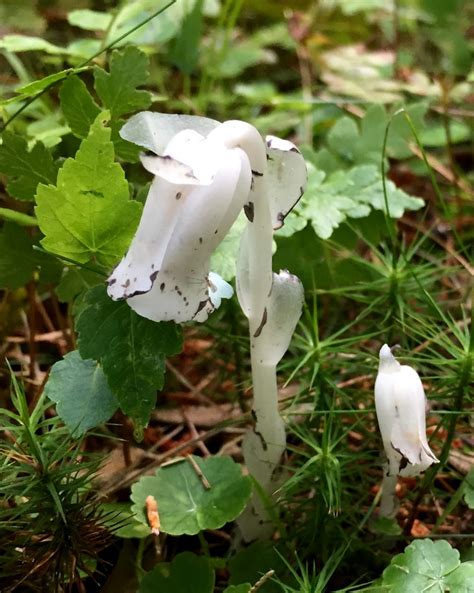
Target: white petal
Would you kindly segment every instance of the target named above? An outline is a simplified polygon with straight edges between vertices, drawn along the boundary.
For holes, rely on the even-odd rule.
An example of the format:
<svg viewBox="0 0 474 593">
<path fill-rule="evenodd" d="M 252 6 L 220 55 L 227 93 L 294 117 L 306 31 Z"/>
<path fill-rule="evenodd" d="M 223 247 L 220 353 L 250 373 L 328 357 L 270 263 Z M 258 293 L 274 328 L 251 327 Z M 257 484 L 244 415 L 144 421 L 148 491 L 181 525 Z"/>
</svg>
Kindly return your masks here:
<svg viewBox="0 0 474 593">
<path fill-rule="evenodd" d="M 438 461 L 430 449 L 426 439 L 425 402 L 425 395 L 421 381 L 416 371 L 408 366 L 401 366 L 392 355 L 388 346 L 384 345 L 380 352 L 380 364 L 375 386 L 375 400 L 377 417 L 386 453 L 389 463 L 389 475 L 416 475 L 423 471 L 433 463 Z"/>
<path fill-rule="evenodd" d="M 278 274 L 273 273 L 273 282 L 271 292 L 268 298 L 261 322 L 254 335 L 258 358 L 264 365 L 277 365 L 287 350 L 302 311 L 304 296 L 304 290 L 301 281 L 295 276 L 286 271 L 282 271 Z"/>
<path fill-rule="evenodd" d="M 154 280 L 153 288 L 146 294 L 140 294 L 128 300 L 129 305 L 139 314 L 155 321 L 172 320 L 179 322 L 192 320 L 205 321 L 214 308 L 210 293 L 209 270 L 211 254 L 224 237 L 241 209 L 249 191 L 251 179 L 251 173 L 247 158 L 243 152 L 221 148 L 221 167 L 217 172 L 213 182 L 208 186 L 194 186 L 186 195 L 167 245 L 160 269 Z"/>
<path fill-rule="evenodd" d="M 267 164 L 267 188 L 272 218 L 272 224 L 275 231 L 284 225 L 284 219 L 297 203 L 305 191 L 307 182 L 307 171 L 304 158 L 295 145 L 288 141 L 272 136 L 266 136 Z"/>
<path fill-rule="evenodd" d="M 179 132 L 186 129 L 194 130 L 205 136 L 213 129 L 221 124 L 217 121 L 204 117 L 183 115 L 167 114 L 145 111 L 132 116 L 124 125 L 119 132 L 122 138 L 153 152 L 158 155 L 162 155 L 166 147 L 172 138 Z"/>
<path fill-rule="evenodd" d="M 219 308 L 220 305 L 223 298 L 225 299 L 229 299 L 233 296 L 234 292 L 233 287 L 227 282 L 218 274 L 214 272 L 209 272 L 208 277 L 210 287 L 209 292 L 209 296 L 212 304 L 215 309 Z"/>
</svg>

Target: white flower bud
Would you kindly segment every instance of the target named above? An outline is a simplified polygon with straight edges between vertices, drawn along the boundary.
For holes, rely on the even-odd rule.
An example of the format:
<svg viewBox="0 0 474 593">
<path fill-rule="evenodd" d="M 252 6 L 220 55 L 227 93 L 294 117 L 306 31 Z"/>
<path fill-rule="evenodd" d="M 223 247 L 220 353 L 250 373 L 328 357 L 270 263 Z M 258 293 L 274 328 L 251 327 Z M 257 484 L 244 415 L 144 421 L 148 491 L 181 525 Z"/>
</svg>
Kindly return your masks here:
<svg viewBox="0 0 474 593">
<path fill-rule="evenodd" d="M 425 395 L 422 383 L 417 372 L 409 366 L 400 364 L 393 355 L 389 346 L 385 344 L 380 351 L 380 363 L 375 385 L 375 403 L 378 422 L 389 465 L 388 470 L 388 475 L 417 475 L 428 468 L 432 464 L 439 461 L 429 447 L 426 436 L 425 403 Z"/>
</svg>

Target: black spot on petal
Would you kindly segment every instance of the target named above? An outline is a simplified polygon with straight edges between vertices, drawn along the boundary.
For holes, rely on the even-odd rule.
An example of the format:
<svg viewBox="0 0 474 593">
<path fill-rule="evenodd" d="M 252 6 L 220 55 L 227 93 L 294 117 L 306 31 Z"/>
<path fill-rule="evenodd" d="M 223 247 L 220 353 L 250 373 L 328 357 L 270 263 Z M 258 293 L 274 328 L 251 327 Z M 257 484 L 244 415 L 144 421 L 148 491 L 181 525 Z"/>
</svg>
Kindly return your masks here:
<svg viewBox="0 0 474 593">
<path fill-rule="evenodd" d="M 256 331 L 255 332 L 253 337 L 259 337 L 267 321 L 267 309 L 265 308 L 263 313 L 261 321 Z"/>
<path fill-rule="evenodd" d="M 152 283 L 154 282 L 159 272 L 157 269 L 156 271 L 155 271 L 150 275 L 150 279 Z"/>
<path fill-rule="evenodd" d="M 247 218 L 250 222 L 253 222 L 254 218 L 254 203 L 252 202 L 247 203 L 249 204 L 244 204 L 244 212 Z"/>
</svg>

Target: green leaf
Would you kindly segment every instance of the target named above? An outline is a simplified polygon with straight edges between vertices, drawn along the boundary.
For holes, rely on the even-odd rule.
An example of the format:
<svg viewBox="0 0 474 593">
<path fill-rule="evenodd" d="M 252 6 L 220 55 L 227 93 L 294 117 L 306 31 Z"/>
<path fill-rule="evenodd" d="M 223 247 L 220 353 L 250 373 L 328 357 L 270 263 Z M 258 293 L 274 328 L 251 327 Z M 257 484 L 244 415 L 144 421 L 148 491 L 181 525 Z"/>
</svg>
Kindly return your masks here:
<svg viewBox="0 0 474 593">
<path fill-rule="evenodd" d="M 5 288 L 16 289 L 26 284 L 31 278 L 36 266 L 32 244 L 30 239 L 23 229 L 12 223 L 6 223 L 0 232 L 0 287 Z"/>
<path fill-rule="evenodd" d="M 158 469 L 155 475 L 143 477 L 132 486 L 131 498 L 134 503 L 132 508 L 138 519 L 145 523 L 145 500 L 148 495 L 153 495 L 158 504 L 162 532 L 174 535 L 194 535 L 205 529 L 217 529 L 238 517 L 243 510 L 251 494 L 251 482 L 249 477 L 242 476 L 241 469 L 230 457 L 219 456 L 204 459 L 197 457 L 193 457 L 211 487 L 206 488 L 191 463 L 185 459 Z"/>
<path fill-rule="evenodd" d="M 85 138 L 89 132 L 91 126 L 100 112 L 100 109 L 88 91 L 86 86 L 78 76 L 70 76 L 63 84 L 59 93 L 62 111 L 68 124 L 75 135 L 80 138 Z"/>
<path fill-rule="evenodd" d="M 235 585 L 231 585 L 224 590 L 224 593 L 249 593 L 251 589 L 251 584 L 247 583 L 241 583 L 243 584 Z"/>
<path fill-rule="evenodd" d="M 180 32 L 172 45 L 170 53 L 170 61 L 180 69 L 184 73 L 190 75 L 197 65 L 199 54 L 199 47 L 201 39 L 203 15 L 202 11 L 203 7 L 203 0 L 194 0 L 194 4 L 192 10 L 186 15 L 182 24 Z"/>
<path fill-rule="evenodd" d="M 46 396 L 56 403 L 57 414 L 63 421 L 75 438 L 80 437 L 88 430 L 104 423 L 114 414 L 118 407 L 118 402 L 108 386 L 106 378 L 99 364 L 93 360 L 83 360 L 77 350 L 66 354 L 63 359 L 52 366 L 49 377 L 44 389 Z"/>
<path fill-rule="evenodd" d="M 403 553 L 392 558 L 391 564 L 384 570 L 382 584 L 389 587 L 390 593 L 418 593 L 422 591 L 430 591 L 430 593 L 441 593 L 448 591 L 459 593 L 467 593 L 473 590 L 474 584 L 474 563 L 465 563 L 461 565 L 458 551 L 452 548 L 448 542 L 444 540 L 433 541 L 426 539 L 412 542 Z M 455 583 L 456 587 L 452 588 L 451 583 Z"/>
<path fill-rule="evenodd" d="M 69 12 L 67 19 L 70 25 L 78 27 L 85 30 L 96 31 L 106 31 L 110 25 L 113 19 L 112 15 L 104 12 L 86 9 L 80 9 Z"/>
<path fill-rule="evenodd" d="M 60 302 L 71 302 L 79 295 L 85 291 L 103 281 L 103 276 L 99 273 L 89 270 L 73 267 L 69 268 L 66 268 L 60 281 L 60 282 L 56 288 L 56 293 Z"/>
<path fill-rule="evenodd" d="M 104 523 L 110 528 L 114 535 L 123 538 L 144 538 L 149 536 L 151 532 L 150 527 L 136 520 L 131 510 L 131 505 L 128 503 L 103 503 L 100 508 L 104 511 Z"/>
<path fill-rule="evenodd" d="M 474 468 L 472 468 L 465 477 L 464 486 L 465 491 L 464 495 L 464 499 L 466 504 L 470 509 L 474 509 Z"/>
<path fill-rule="evenodd" d="M 138 223 L 142 207 L 139 203 L 129 200 L 129 188 L 122 169 L 119 164 L 114 162 L 114 151 L 110 136 L 107 113 L 100 114 L 92 126 L 89 135 L 83 140 L 75 158 L 68 158 L 58 174 L 57 186 L 39 184 L 36 199 L 37 203 L 36 212 L 40 228 L 46 237 L 40 242 L 49 251 L 81 263 L 85 263 L 94 258 L 97 262 L 106 266 L 113 265 L 122 255 L 129 243 Z"/>
<path fill-rule="evenodd" d="M 348 171 L 340 170 L 326 177 L 325 173 L 316 169 L 309 162 L 308 167 L 309 174 L 308 187 L 301 201 L 296 207 L 296 213 L 310 221 L 317 235 L 324 239 L 329 238 L 337 227 L 347 218 L 359 218 L 367 216 L 372 209 L 376 210 L 385 211 L 385 204 L 382 180 L 379 170 L 375 165 L 362 165 L 354 167 Z M 393 182 L 387 181 L 387 198 L 391 217 L 398 218 L 403 215 L 405 210 L 417 210 L 425 204 L 422 199 L 410 196 L 403 191 L 397 188 Z"/>
<path fill-rule="evenodd" d="M 138 593 L 187 593 L 213 593 L 214 589 L 215 576 L 208 558 L 194 555 L 190 552 L 183 552 L 175 557 L 171 564 L 167 563 L 158 563 L 153 570 L 144 575 L 140 583 Z"/>
<path fill-rule="evenodd" d="M 227 281 L 232 280 L 236 274 L 236 265 L 238 252 L 242 233 L 246 226 L 247 220 L 245 214 L 241 213 L 237 218 L 228 233 L 212 255 L 211 260 L 211 267 L 212 271 L 218 274 Z"/>
<path fill-rule="evenodd" d="M 87 70 L 87 66 L 79 68 L 70 68 L 54 73 L 39 80 L 34 81 L 28 84 L 15 89 L 16 92 L 24 96 L 30 96 L 35 94 L 52 84 L 66 78 L 73 73 L 81 72 Z"/>
<path fill-rule="evenodd" d="M 124 302 L 114 302 L 108 296 L 103 285 L 91 288 L 86 294 L 76 321 L 76 329 L 79 335 L 78 345 L 82 358 L 93 358 L 100 361 L 111 389 L 116 396 L 123 412 L 129 415 L 141 426 L 146 425 L 156 400 L 156 391 L 163 387 L 165 367 L 165 357 L 180 352 L 182 347 L 181 327 L 171 322 L 154 322 L 139 316 Z"/>
<path fill-rule="evenodd" d="M 95 87 L 96 91 L 102 102 L 110 111 L 113 118 L 117 118 L 123 115 L 136 111 L 146 109 L 151 103 L 151 95 L 148 91 L 137 90 L 137 87 L 146 84 L 149 75 L 148 70 L 148 58 L 143 52 L 132 45 L 121 51 L 113 51 L 110 63 L 110 74 L 98 67 L 94 69 Z"/>
<path fill-rule="evenodd" d="M 10 179 L 6 188 L 9 194 L 13 197 L 20 200 L 33 200 L 39 183 L 52 183 L 56 182 L 57 168 L 48 149 L 40 142 L 36 143 L 32 149 L 28 152 L 26 140 L 22 137 L 6 131 L 3 134 L 3 142 L 0 148 L 0 173 L 7 175 Z"/>
<path fill-rule="evenodd" d="M 235 555 L 229 562 L 230 577 L 229 582 L 232 586 L 244 583 L 255 583 L 265 574 L 270 570 L 274 570 L 277 572 L 283 572 L 286 568 L 280 556 L 270 542 L 255 542 Z M 269 580 L 259 589 L 259 593 L 281 593 L 281 588 L 276 582 Z"/>
<path fill-rule="evenodd" d="M 37 51 L 44 51 L 47 53 L 55 55 L 66 53 L 66 50 L 51 43 L 40 37 L 17 34 L 13 34 L 11 35 L 5 35 L 0 41 L 0 48 L 4 49 L 10 52 Z"/>
</svg>

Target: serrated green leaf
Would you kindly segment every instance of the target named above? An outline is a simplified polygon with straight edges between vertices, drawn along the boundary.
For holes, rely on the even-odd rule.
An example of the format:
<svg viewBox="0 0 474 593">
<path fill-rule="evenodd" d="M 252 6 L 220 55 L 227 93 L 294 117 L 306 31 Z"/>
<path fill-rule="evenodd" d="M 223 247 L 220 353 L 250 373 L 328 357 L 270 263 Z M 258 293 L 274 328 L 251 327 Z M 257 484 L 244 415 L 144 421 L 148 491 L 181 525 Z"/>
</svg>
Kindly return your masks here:
<svg viewBox="0 0 474 593">
<path fill-rule="evenodd" d="M 190 552 L 183 552 L 175 557 L 171 564 L 167 563 L 158 563 L 153 570 L 144 575 L 140 583 L 138 593 L 187 593 L 213 593 L 215 577 L 208 558 L 201 556 L 197 556 Z"/>
<path fill-rule="evenodd" d="M 337 227 L 348 218 L 361 218 L 367 216 L 371 210 L 385 211 L 385 204 L 382 180 L 379 170 L 375 165 L 362 165 L 354 167 L 348 171 L 338 170 L 327 177 L 322 171 L 316 169 L 308 162 L 309 177 L 308 182 L 308 188 L 295 210 L 298 215 L 310 221 L 317 235 L 323 239 L 329 238 Z M 390 216 L 396 218 L 402 216 L 405 210 L 417 210 L 425 204 L 422 199 L 410 196 L 395 186 L 393 182 L 387 181 L 386 185 Z"/>
<path fill-rule="evenodd" d="M 100 112 L 100 109 L 89 92 L 86 86 L 78 76 L 70 76 L 62 85 L 59 93 L 62 110 L 66 120 L 73 133 L 80 138 L 85 138 L 89 132 L 91 126 Z"/>
<path fill-rule="evenodd" d="M 85 263 L 92 259 L 105 266 L 115 264 L 127 247 L 136 228 L 142 208 L 140 204 L 129 199 L 129 188 L 122 169 L 119 164 L 114 162 L 114 148 L 110 138 L 111 132 L 108 126 L 108 114 L 105 112 L 99 115 L 91 127 L 89 135 L 83 140 L 75 158 L 67 159 L 58 174 L 57 186 L 39 184 L 36 198 L 37 205 L 35 210 L 39 225 L 45 237 L 41 242 L 45 249 L 78 262 Z"/>
<path fill-rule="evenodd" d="M 111 389 L 116 396 L 123 412 L 132 417 L 139 426 L 146 425 L 156 400 L 156 392 L 163 387 L 165 368 L 165 357 L 180 352 L 182 346 L 181 327 L 171 322 L 154 322 L 139 316 L 124 302 L 115 302 L 108 297 L 105 287 L 101 285 L 89 290 L 84 297 L 76 322 L 76 329 L 79 335 L 78 345 L 82 358 L 93 358 L 100 361 Z"/>
<path fill-rule="evenodd" d="M 5 131 L 2 136 L 3 142 L 0 148 L 0 172 L 10 178 L 7 185 L 7 191 L 13 197 L 20 200 L 33 200 L 39 183 L 52 183 L 56 182 L 57 167 L 53 161 L 51 154 L 41 142 L 37 142 L 32 149 L 28 152 L 26 140 L 22 137 Z"/>
<path fill-rule="evenodd" d="M 151 104 L 151 93 L 136 88 L 145 84 L 148 79 L 148 58 L 144 53 L 134 46 L 130 46 L 122 50 L 113 52 L 110 62 L 110 74 L 96 66 L 94 71 L 95 89 L 104 106 L 109 109 L 113 118 L 117 118 L 128 113 L 145 109 Z"/>
<path fill-rule="evenodd" d="M 185 459 L 158 469 L 154 476 L 145 476 L 132 486 L 131 498 L 134 503 L 132 508 L 139 520 L 146 524 L 145 509 L 145 500 L 148 495 L 154 496 L 158 505 L 162 532 L 174 535 L 194 535 L 205 529 L 217 529 L 238 517 L 243 510 L 251 494 L 251 482 L 249 477 L 243 477 L 240 466 L 229 457 L 220 456 L 205 458 L 193 457 L 211 487 L 207 490 L 191 463 Z"/>
<path fill-rule="evenodd" d="M 473 590 L 474 584 L 474 570 L 469 566 L 461 569 L 461 565 L 458 551 L 452 548 L 448 542 L 444 540 L 433 541 L 426 539 L 412 542 L 403 553 L 394 557 L 389 565 L 383 572 L 382 585 L 389 587 L 390 593 L 418 593 L 422 591 L 429 591 L 435 593 L 443 593 L 448 590 L 458 593 L 466 593 Z M 456 583 L 456 588 L 450 588 L 450 583 Z M 469 565 L 474 563 L 464 563 Z"/>
<path fill-rule="evenodd" d="M 55 363 L 51 369 L 49 377 L 44 389 L 46 396 L 56 403 L 56 411 L 75 438 L 80 437 L 88 430 L 104 423 L 114 414 L 118 407 L 118 402 L 108 386 L 106 378 L 100 366 L 95 360 L 83 360 L 77 350 L 66 354 L 62 361 Z"/>
</svg>

